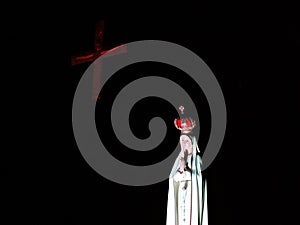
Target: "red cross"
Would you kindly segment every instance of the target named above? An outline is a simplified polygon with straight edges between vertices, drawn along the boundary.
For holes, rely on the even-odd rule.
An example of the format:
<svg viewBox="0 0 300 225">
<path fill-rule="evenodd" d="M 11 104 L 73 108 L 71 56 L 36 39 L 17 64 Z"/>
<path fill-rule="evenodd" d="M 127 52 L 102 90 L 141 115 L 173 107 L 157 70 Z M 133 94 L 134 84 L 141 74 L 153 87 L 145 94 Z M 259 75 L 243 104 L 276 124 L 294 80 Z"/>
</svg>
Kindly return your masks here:
<svg viewBox="0 0 300 225">
<path fill-rule="evenodd" d="M 107 50 L 103 50 L 103 43 L 104 25 L 104 21 L 102 20 L 96 23 L 95 31 L 94 50 L 94 51 L 88 54 L 85 54 L 76 56 L 72 56 L 71 61 L 71 65 L 74 66 L 80 64 L 91 62 L 95 61 L 97 58 L 106 53 L 111 52 L 108 57 L 120 54 L 126 52 L 126 47 L 125 45 L 121 45 L 111 49 Z M 98 62 L 94 67 L 93 88 L 93 98 L 96 99 L 101 97 L 99 96 L 98 98 L 97 93 L 99 93 L 100 85 L 101 66 Z"/>
</svg>

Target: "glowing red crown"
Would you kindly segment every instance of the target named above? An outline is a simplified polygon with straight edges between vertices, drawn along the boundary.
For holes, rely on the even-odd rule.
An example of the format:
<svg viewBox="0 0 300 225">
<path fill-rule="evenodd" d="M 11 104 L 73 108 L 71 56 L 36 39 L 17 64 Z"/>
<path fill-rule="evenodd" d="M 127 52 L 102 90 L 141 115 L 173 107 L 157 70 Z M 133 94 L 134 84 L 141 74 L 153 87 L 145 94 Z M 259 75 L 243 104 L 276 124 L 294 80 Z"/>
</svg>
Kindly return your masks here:
<svg viewBox="0 0 300 225">
<path fill-rule="evenodd" d="M 185 134 L 190 133 L 191 133 L 194 128 L 196 125 L 195 121 L 190 117 L 187 117 L 183 118 L 179 118 L 174 120 L 174 124 L 177 129 L 181 130 L 181 132 Z M 180 106 L 179 109 L 180 110 L 183 115 L 184 113 L 184 107 L 182 106 Z"/>
</svg>

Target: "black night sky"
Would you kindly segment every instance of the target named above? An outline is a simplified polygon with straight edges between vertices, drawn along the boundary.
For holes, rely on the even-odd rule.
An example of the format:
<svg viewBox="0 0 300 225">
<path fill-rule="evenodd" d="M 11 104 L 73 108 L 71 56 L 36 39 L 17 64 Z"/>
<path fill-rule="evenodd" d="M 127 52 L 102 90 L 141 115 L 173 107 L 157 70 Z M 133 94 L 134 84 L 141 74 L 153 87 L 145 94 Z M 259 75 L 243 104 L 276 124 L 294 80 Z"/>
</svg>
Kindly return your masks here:
<svg viewBox="0 0 300 225">
<path fill-rule="evenodd" d="M 300 74 L 298 69 L 300 40 L 299 25 L 292 10 L 287 18 L 267 7 L 263 8 L 238 6 L 236 10 L 229 5 L 216 8 L 212 5 L 197 9 L 193 8 L 189 14 L 174 13 L 164 17 L 157 17 L 154 12 L 142 16 L 141 12 L 131 18 L 122 16 L 107 18 L 93 7 L 88 8 L 91 13 L 68 10 L 68 13 L 59 12 L 46 19 L 42 27 L 29 18 L 26 30 L 21 24 L 20 31 L 24 31 L 27 53 L 31 48 L 46 76 L 37 82 L 51 84 L 49 90 L 44 90 L 43 110 L 38 119 L 37 126 L 46 128 L 47 134 L 40 139 L 39 152 L 27 161 L 28 169 L 20 163 L 26 173 L 20 173 L 4 165 L 4 176 L 12 185 L 16 181 L 17 185 L 7 186 L 7 191 L 12 200 L 4 201 L 9 212 L 14 211 L 16 204 L 24 217 L 42 224 L 86 224 L 165 225 L 168 184 L 167 180 L 158 184 L 141 187 L 134 187 L 117 184 L 100 176 L 85 162 L 78 149 L 73 134 L 71 117 L 73 96 L 80 78 L 91 63 L 71 66 L 71 56 L 93 51 L 95 26 L 98 21 L 104 20 L 104 48 L 109 49 L 121 44 L 141 40 L 162 40 L 176 43 L 189 49 L 201 57 L 212 70 L 222 88 L 227 108 L 227 130 L 221 150 L 212 164 L 204 173 L 208 181 L 208 209 L 210 225 L 291 224 L 296 219 L 296 207 L 292 207 L 292 202 L 296 202 L 298 189 L 296 168 L 297 162 L 296 152 L 299 148 L 296 144 L 298 129 L 295 118 L 299 115 L 296 77 Z M 131 152 L 120 154 L 115 148 L 113 153 L 125 161 L 137 161 L 142 164 L 155 160 L 155 155 L 135 155 Z M 163 102 L 159 102 L 160 109 L 157 114 L 170 112 L 170 117 L 165 120 L 173 122 L 172 112 L 167 105 L 164 112 Z M 170 132 L 178 138 L 178 131 L 169 124 Z M 174 145 L 174 138 L 170 138 L 163 148 Z M 12 32 L 8 37 L 14 41 L 18 40 L 18 35 Z M 147 109 L 154 114 L 151 100 Z M 40 46 L 46 46 L 50 50 L 46 53 Z M 140 109 L 136 109 L 136 115 L 141 115 Z M 203 112 L 203 118 L 210 118 Z"/>
</svg>

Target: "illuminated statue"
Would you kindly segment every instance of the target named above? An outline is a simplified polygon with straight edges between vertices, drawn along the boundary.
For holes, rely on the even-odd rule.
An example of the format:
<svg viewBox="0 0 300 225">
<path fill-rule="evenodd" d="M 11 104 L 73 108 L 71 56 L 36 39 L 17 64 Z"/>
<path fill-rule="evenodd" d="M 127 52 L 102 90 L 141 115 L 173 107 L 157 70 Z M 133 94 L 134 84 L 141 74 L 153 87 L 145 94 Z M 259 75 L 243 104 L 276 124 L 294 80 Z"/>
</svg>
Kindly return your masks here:
<svg viewBox="0 0 300 225">
<path fill-rule="evenodd" d="M 202 177 L 201 170 L 201 166 L 202 162 L 199 153 L 200 153 L 195 136 L 192 135 L 192 131 L 196 124 L 192 118 L 185 117 L 187 118 L 175 119 L 174 123 L 177 129 L 181 130 L 180 143 L 181 149 L 180 153 L 175 162 L 169 177 L 168 203 L 167 206 L 167 214 L 166 225 L 208 225 L 207 196 L 207 187 L 206 180 Z M 180 108 L 182 115 L 185 107 L 181 106 Z"/>
</svg>

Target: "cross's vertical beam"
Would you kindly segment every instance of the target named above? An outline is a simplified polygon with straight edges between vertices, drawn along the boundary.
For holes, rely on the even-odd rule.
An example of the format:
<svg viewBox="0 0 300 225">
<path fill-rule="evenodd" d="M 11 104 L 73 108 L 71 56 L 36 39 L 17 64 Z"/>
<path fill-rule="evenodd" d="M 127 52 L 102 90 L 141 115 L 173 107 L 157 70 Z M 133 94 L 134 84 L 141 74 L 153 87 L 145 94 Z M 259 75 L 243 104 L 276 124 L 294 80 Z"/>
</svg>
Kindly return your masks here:
<svg viewBox="0 0 300 225">
<path fill-rule="evenodd" d="M 94 46 L 95 52 L 100 52 L 102 50 L 103 46 L 104 27 L 104 21 L 102 20 L 96 23 L 95 35 Z"/>
</svg>

